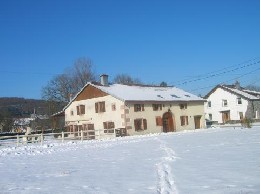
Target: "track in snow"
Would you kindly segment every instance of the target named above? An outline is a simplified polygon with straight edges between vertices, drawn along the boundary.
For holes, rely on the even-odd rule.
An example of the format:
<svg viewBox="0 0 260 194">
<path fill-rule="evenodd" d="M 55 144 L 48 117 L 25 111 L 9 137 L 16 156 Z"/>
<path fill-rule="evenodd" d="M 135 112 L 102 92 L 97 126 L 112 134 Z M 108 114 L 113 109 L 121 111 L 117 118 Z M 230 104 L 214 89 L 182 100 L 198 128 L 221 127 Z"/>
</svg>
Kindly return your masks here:
<svg viewBox="0 0 260 194">
<path fill-rule="evenodd" d="M 171 164 L 176 158 L 174 150 L 167 146 L 165 142 L 157 138 L 155 139 L 160 142 L 160 148 L 166 155 L 162 157 L 161 156 L 161 160 L 157 165 L 157 172 L 158 176 L 157 191 L 158 194 L 176 194 L 178 193 L 173 177 L 171 166 Z"/>
</svg>

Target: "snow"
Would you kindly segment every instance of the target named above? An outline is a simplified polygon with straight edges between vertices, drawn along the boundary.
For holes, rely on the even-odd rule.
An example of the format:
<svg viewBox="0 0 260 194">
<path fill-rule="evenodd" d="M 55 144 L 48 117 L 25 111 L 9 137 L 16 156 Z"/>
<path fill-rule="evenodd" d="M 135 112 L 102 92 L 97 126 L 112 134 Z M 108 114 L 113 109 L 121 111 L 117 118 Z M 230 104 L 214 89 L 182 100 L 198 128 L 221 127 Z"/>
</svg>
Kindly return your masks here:
<svg viewBox="0 0 260 194">
<path fill-rule="evenodd" d="M 204 99 L 203 99 L 176 87 L 163 87 L 141 86 L 134 86 L 118 84 L 112 84 L 114 85 L 106 86 L 100 86 L 94 85 L 94 86 L 107 93 L 121 100 L 126 101 L 181 101 L 204 101 Z"/>
<path fill-rule="evenodd" d="M 246 93 L 250 91 L 248 90 L 243 90 L 243 91 L 238 89 L 229 87 L 222 85 L 222 87 L 232 91 L 237 94 L 241 95 L 248 99 L 253 100 L 259 100 L 259 98 L 255 96 L 248 93 Z"/>
<path fill-rule="evenodd" d="M 192 193 L 259 193 L 260 189 L 260 127 L 254 127 L 250 129 L 232 128 L 222 129 L 218 128 L 174 133 L 137 136 L 98 141 L 70 141 L 63 143 L 49 141 L 43 145 L 35 144 L 16 147 L 0 147 L 0 172 L 1 178 L 0 191 L 4 193 L 97 193 L 152 193 L 171 194 L 177 193 L 181 194 Z"/>
</svg>

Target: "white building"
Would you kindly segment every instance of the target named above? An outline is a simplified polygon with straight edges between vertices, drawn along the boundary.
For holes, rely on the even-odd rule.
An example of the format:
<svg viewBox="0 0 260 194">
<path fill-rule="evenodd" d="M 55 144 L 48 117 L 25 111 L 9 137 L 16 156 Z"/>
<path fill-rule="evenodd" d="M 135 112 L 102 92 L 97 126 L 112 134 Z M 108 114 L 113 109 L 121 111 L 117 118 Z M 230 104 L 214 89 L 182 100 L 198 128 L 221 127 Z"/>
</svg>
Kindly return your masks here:
<svg viewBox="0 0 260 194">
<path fill-rule="evenodd" d="M 229 121 L 239 121 L 246 117 L 252 119 L 259 119 L 260 103 L 260 92 L 253 91 L 244 89 L 240 85 L 238 81 L 233 85 L 218 85 L 209 92 L 204 98 L 208 101 L 205 105 L 205 118 L 210 121 L 215 121 L 219 123 L 225 123 Z"/>
<path fill-rule="evenodd" d="M 204 104 L 205 100 L 201 98 L 175 87 L 161 87 L 149 86 L 116 84 L 108 85 L 108 78 L 106 74 L 101 77 L 101 83 L 87 83 L 75 97 L 65 108 L 65 125 L 68 131 L 73 132 L 81 131 L 82 129 L 88 136 L 88 131 L 94 136 L 104 137 L 108 134 L 114 132 L 114 129 L 118 129 L 120 133 L 125 133 L 125 135 L 133 135 L 150 133 L 171 132 L 199 128 L 203 128 L 205 123 L 204 114 Z"/>
</svg>

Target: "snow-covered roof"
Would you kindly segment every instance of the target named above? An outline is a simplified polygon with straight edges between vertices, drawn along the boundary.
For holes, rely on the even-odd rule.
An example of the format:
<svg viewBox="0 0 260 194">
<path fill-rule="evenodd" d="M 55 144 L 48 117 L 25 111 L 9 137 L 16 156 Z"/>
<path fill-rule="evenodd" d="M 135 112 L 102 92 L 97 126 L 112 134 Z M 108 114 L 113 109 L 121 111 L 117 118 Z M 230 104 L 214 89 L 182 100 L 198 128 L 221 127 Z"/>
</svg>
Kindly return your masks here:
<svg viewBox="0 0 260 194">
<path fill-rule="evenodd" d="M 249 100 L 260 100 L 260 92 L 249 90 L 245 89 L 241 87 L 239 89 L 237 88 L 233 85 L 226 85 L 222 84 L 224 85 L 218 85 L 209 92 L 205 97 L 206 98 L 208 98 L 210 94 L 212 94 L 217 88 L 221 88 L 227 91 L 232 93 Z"/>
<path fill-rule="evenodd" d="M 121 100 L 126 101 L 203 101 L 205 100 L 193 94 L 184 91 L 184 90 L 174 87 L 164 87 L 150 86 L 130 85 L 114 84 L 109 86 L 93 85 L 97 88 Z"/>
<path fill-rule="evenodd" d="M 222 87 L 232 91 L 233 92 L 242 96 L 248 99 L 253 100 L 258 100 L 259 98 L 246 92 L 245 91 L 234 88 L 228 87 L 223 85 Z"/>
<path fill-rule="evenodd" d="M 68 107 L 87 86 L 91 85 L 96 88 L 120 100 L 125 101 L 139 101 L 170 102 L 174 102 L 174 101 L 178 102 L 185 101 L 183 102 L 194 101 L 205 101 L 205 99 L 199 97 L 193 94 L 187 92 L 183 90 L 176 87 L 163 87 L 153 86 L 133 85 L 113 84 L 108 86 L 104 86 L 100 84 L 94 83 L 87 83 L 64 108 L 63 111 Z"/>
</svg>

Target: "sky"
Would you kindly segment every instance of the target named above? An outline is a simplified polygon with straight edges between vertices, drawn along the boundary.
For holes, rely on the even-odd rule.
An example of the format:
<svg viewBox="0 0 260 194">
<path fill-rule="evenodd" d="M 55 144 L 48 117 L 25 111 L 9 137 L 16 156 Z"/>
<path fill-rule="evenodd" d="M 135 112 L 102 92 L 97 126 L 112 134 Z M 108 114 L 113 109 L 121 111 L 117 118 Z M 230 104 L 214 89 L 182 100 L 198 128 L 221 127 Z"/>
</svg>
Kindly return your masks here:
<svg viewBox="0 0 260 194">
<path fill-rule="evenodd" d="M 260 0 L 218 0 L 214 1 L 202 0 L 123 0 L 97 0 L 93 1 L 85 0 L 70 1 L 66 0 L 48 0 L 42 1 L 26 0 L 22 1 L 16 0 L 0 0 L 0 97 L 19 97 L 40 99 L 42 89 L 55 76 L 63 73 L 68 68 L 72 66 L 76 59 L 83 57 L 90 58 L 94 64 L 94 70 L 97 75 L 108 74 L 111 81 L 117 74 L 126 73 L 148 84 L 159 84 L 163 81 L 169 85 L 173 85 L 195 94 L 205 95 L 211 88 L 220 83 L 232 83 L 239 79 L 243 87 L 250 84 L 260 85 L 259 75 L 260 71 L 260 13 Z"/>
</svg>

